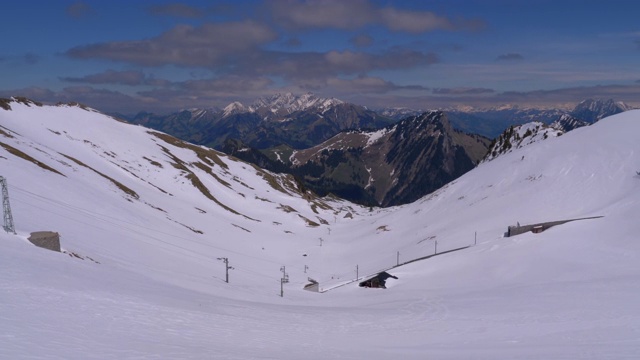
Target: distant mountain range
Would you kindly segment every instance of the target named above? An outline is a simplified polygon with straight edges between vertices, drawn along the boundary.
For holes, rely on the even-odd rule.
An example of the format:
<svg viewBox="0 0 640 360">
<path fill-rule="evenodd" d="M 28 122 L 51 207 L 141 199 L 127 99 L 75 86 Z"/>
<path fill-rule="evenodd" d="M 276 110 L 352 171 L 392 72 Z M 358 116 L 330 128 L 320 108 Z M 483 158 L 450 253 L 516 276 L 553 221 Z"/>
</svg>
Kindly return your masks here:
<svg viewBox="0 0 640 360">
<path fill-rule="evenodd" d="M 393 120 L 361 106 L 334 99 L 321 98 L 309 93 L 299 96 L 288 93 L 258 99 L 250 105 L 246 106 L 238 102 L 231 103 L 223 109 L 191 109 L 164 116 L 142 112 L 128 121 L 132 123 L 141 125 L 169 133 L 184 140 L 214 148 L 221 148 L 227 138 L 237 139 L 255 148 L 262 149 L 280 145 L 284 143 L 296 148 L 310 147 L 327 140 L 341 131 L 349 129 L 379 128 L 391 124 Z"/>
<path fill-rule="evenodd" d="M 490 161 L 511 151 L 551 137 L 556 137 L 580 127 L 588 126 L 606 117 L 630 110 L 633 108 L 622 102 L 616 102 L 612 100 L 598 100 L 588 99 L 579 103 L 570 114 L 563 114 L 556 120 L 552 123 L 548 125 L 542 122 L 535 121 L 515 126 L 511 126 L 501 134 L 493 141 L 487 154 L 483 161 Z"/>
<path fill-rule="evenodd" d="M 130 122 L 166 132 L 185 140 L 210 147 L 221 148 L 227 138 L 237 139 L 250 146 L 260 149 L 264 149 L 284 144 L 299 149 L 314 146 L 345 130 L 362 129 L 378 129 L 408 117 L 417 116 L 429 110 L 392 107 L 371 109 L 332 98 L 322 98 L 309 93 L 297 96 L 289 93 L 256 99 L 250 106 L 235 101 L 223 108 L 187 109 L 166 116 L 143 112 L 131 117 L 116 115 Z M 626 104 L 609 99 L 588 99 L 579 103 L 573 110 L 524 108 L 508 105 L 490 108 L 439 109 L 447 113 L 447 117 L 453 127 L 464 132 L 481 135 L 493 139 L 511 126 L 537 121 L 546 124 L 556 122 L 565 114 L 587 123 L 592 123 L 604 117 L 634 108 Z"/>
<path fill-rule="evenodd" d="M 522 108 L 515 106 L 504 106 L 486 109 L 450 109 L 439 111 L 403 108 L 382 108 L 374 110 L 333 98 L 322 98 L 309 93 L 298 96 L 288 93 L 258 99 L 247 106 L 236 101 L 223 108 L 189 109 L 165 116 L 141 113 L 132 118 L 130 122 L 162 131 L 190 142 L 218 149 L 269 170 L 294 174 L 300 183 L 320 194 L 332 193 L 361 204 L 389 206 L 407 203 L 427 194 L 474 167 L 482 159 L 488 160 L 534 141 L 561 134 L 631 108 L 622 102 L 588 99 L 578 104 L 574 110 Z"/>
<path fill-rule="evenodd" d="M 472 107 L 440 109 L 446 112 L 451 123 L 454 127 L 465 132 L 479 134 L 490 138 L 494 138 L 502 134 L 504 130 L 510 127 L 536 121 L 546 124 L 550 124 L 557 121 L 564 115 L 569 115 L 578 120 L 588 123 L 593 123 L 605 117 L 633 109 L 630 105 L 610 99 L 587 99 L 582 101 L 571 111 L 560 109 L 549 109 L 523 108 L 516 105 L 507 105 L 489 108 L 470 108 Z M 380 114 L 398 120 L 407 116 L 414 116 L 425 111 L 420 109 L 398 108 L 382 108 L 375 110 Z"/>
<path fill-rule="evenodd" d="M 598 99 L 597 100 L 591 99 L 586 99 L 579 103 L 570 114 L 572 116 L 583 121 L 590 123 L 594 123 L 603 118 L 633 109 L 633 107 L 620 101 L 615 101 L 611 99 L 606 100 Z"/>
</svg>

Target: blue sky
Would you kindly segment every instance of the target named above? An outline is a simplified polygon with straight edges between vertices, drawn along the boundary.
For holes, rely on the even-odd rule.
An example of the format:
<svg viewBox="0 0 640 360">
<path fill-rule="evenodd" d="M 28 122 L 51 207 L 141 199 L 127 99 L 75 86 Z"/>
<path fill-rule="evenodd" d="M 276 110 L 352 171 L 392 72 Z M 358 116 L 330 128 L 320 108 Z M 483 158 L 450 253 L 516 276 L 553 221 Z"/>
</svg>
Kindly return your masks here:
<svg viewBox="0 0 640 360">
<path fill-rule="evenodd" d="M 640 106 L 640 2 L 623 0 L 527 0 L 376 1 L 372 0 L 328 1 L 126 1 L 33 1 L 25 0 L 3 5 L 0 29 L 3 45 L 0 49 L 0 97 L 20 95 L 46 102 L 77 101 L 107 112 L 135 113 L 142 110 L 164 113 L 190 107 L 222 107 L 232 101 L 250 102 L 258 97 L 285 92 L 301 93 L 310 92 L 372 107 L 401 106 L 424 109 L 457 106 L 487 107 L 508 104 L 543 107 L 571 107 L 585 98 L 612 98 Z"/>
</svg>

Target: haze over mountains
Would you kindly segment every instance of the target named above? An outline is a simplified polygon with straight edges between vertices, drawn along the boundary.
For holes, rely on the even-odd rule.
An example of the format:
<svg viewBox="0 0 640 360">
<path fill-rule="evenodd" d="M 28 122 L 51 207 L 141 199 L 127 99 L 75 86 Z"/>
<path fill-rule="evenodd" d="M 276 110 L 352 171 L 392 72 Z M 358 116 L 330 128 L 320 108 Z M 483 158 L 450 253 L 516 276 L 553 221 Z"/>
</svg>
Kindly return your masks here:
<svg viewBox="0 0 640 360">
<path fill-rule="evenodd" d="M 374 359 L 404 358 L 483 359 L 543 358 L 634 359 L 640 347 L 637 335 L 640 271 L 637 215 L 640 211 L 640 111 L 632 110 L 511 151 L 479 165 L 426 197 L 399 207 L 369 209 L 334 198 L 318 198 L 301 188 L 291 176 L 274 174 L 216 151 L 187 143 L 159 132 L 123 123 L 92 110 L 69 105 L 43 106 L 24 100 L 3 102 L 0 111 L 0 168 L 7 181 L 17 235 L 1 232 L 0 315 L 4 336 L 0 337 L 0 358 L 199 358 Z M 507 226 L 597 216 L 602 218 L 570 222 L 539 233 L 504 237 Z M 59 231 L 64 254 L 33 247 L 26 239 L 33 230 Z M 389 279 L 386 290 L 360 288 L 356 282 L 385 269 L 399 279 Z M 324 293 L 303 291 L 309 277 L 318 281 Z M 433 127 L 438 112 L 413 120 Z M 233 267 L 226 283 L 224 263 L 218 258 L 227 258 Z M 437 251 L 441 255 L 395 267 Z M 446 254 L 441 252 L 471 245 L 475 246 Z M 284 271 L 289 281 L 280 283 Z"/>
</svg>

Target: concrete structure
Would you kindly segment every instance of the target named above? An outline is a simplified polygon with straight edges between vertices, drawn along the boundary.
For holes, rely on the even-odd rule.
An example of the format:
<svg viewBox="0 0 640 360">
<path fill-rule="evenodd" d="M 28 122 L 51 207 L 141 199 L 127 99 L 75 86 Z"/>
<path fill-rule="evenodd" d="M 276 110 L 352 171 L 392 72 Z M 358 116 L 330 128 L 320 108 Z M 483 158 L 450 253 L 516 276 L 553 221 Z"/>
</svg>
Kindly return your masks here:
<svg viewBox="0 0 640 360">
<path fill-rule="evenodd" d="M 28 240 L 36 246 L 47 249 L 59 252 L 61 251 L 60 244 L 59 235 L 57 232 L 47 231 L 39 231 L 37 232 L 32 232 Z"/>
<path fill-rule="evenodd" d="M 544 231 L 554 226 L 563 224 L 574 221 L 600 218 L 603 216 L 596 216 L 598 217 L 593 217 L 573 219 L 558 221 L 546 222 L 534 224 L 526 225 L 508 226 L 508 229 L 505 235 L 509 237 L 525 233 L 530 231 L 534 233 L 539 233 Z"/>
</svg>

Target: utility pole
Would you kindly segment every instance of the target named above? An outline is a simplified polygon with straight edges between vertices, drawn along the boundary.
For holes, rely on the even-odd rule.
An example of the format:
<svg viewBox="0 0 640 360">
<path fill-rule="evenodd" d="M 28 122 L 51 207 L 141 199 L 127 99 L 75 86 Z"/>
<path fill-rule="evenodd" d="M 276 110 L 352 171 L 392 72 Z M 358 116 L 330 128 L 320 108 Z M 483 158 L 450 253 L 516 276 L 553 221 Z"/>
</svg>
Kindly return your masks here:
<svg viewBox="0 0 640 360">
<path fill-rule="evenodd" d="M 474 237 L 474 246 L 477 245 L 477 232 L 476 230 Z"/>
<path fill-rule="evenodd" d="M 226 272 L 225 282 L 228 283 L 229 283 L 229 271 L 230 269 L 234 269 L 233 267 L 229 266 L 229 262 L 228 258 L 224 257 L 220 257 L 222 258 L 218 258 L 218 260 L 222 260 L 225 264 Z"/>
<path fill-rule="evenodd" d="M 16 233 L 11 212 L 11 209 L 9 200 L 7 183 L 6 178 L 0 175 L 0 185 L 2 189 L 3 210 L 4 216 L 3 229 L 8 233 L 12 233 L 15 235 Z"/>
<path fill-rule="evenodd" d="M 399 258 L 400 254 L 398 250 L 397 252 L 397 266 L 399 266 Z"/>
<path fill-rule="evenodd" d="M 289 282 L 289 278 L 287 272 L 286 274 L 286 270 L 285 266 L 280 267 L 280 271 L 282 271 L 283 275 L 281 279 L 280 278 L 281 289 L 280 296 L 283 297 L 284 291 L 284 289 L 283 284 Z"/>
<path fill-rule="evenodd" d="M 356 267 L 356 281 L 359 277 L 359 268 L 357 264 Z"/>
<path fill-rule="evenodd" d="M 435 242 L 435 250 L 434 254 L 437 254 L 437 243 L 438 243 L 436 239 Z"/>
</svg>

